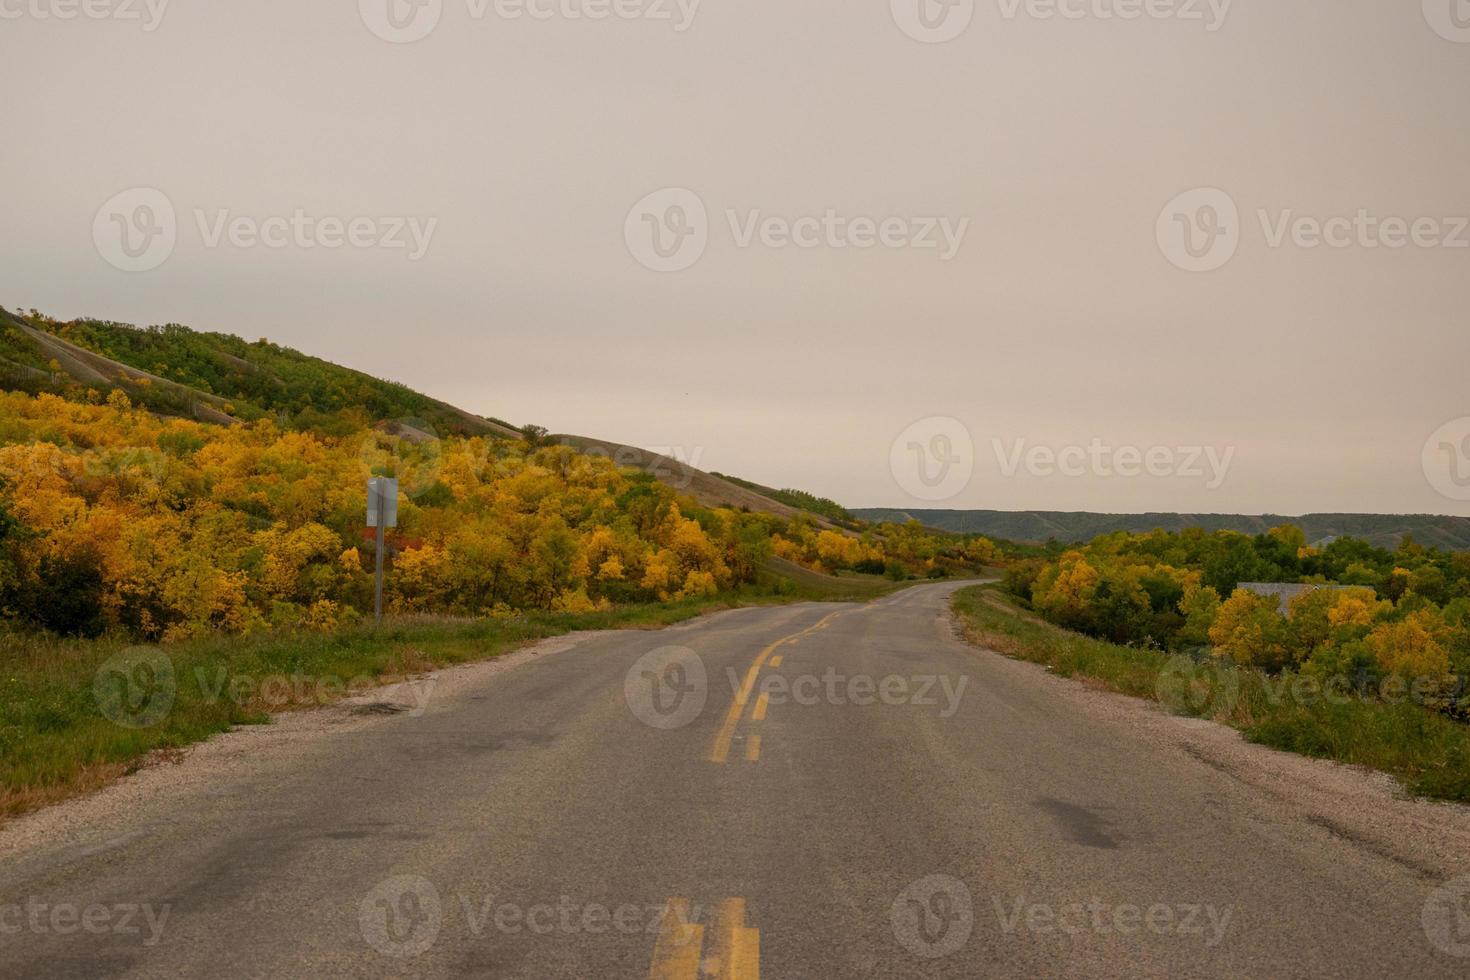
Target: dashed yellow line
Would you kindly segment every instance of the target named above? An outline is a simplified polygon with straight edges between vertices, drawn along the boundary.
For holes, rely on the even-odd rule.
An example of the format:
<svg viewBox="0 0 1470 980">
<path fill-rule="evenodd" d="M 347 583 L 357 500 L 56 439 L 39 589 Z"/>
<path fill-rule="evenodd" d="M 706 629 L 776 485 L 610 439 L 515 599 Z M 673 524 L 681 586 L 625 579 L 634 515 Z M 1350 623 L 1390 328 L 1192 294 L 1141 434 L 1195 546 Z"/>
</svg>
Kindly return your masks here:
<svg viewBox="0 0 1470 980">
<path fill-rule="evenodd" d="M 758 697 L 751 716 L 751 721 L 764 721 L 769 705 L 769 694 L 763 691 Z"/>
<path fill-rule="evenodd" d="M 778 654 L 770 658 L 769 666 L 773 668 L 779 668 L 783 660 L 783 655 Z"/>
<path fill-rule="evenodd" d="M 812 626 L 776 640 L 761 650 L 747 671 L 721 726 L 715 736 L 709 756 L 710 762 L 725 763 L 728 759 L 733 738 L 741 717 L 754 689 L 760 670 L 778 647 L 820 629 L 844 610 L 839 610 L 829 614 Z"/>
<path fill-rule="evenodd" d="M 777 640 L 762 650 L 749 670 L 735 696 L 722 724 L 714 739 L 709 758 L 711 762 L 722 763 L 727 762 L 732 740 L 757 675 L 761 667 L 770 654 L 783 640 Z"/>
<path fill-rule="evenodd" d="M 761 743 L 761 735 L 753 735 L 748 738 L 746 745 L 746 749 L 745 758 L 749 761 L 758 761 L 760 757 Z"/>
</svg>

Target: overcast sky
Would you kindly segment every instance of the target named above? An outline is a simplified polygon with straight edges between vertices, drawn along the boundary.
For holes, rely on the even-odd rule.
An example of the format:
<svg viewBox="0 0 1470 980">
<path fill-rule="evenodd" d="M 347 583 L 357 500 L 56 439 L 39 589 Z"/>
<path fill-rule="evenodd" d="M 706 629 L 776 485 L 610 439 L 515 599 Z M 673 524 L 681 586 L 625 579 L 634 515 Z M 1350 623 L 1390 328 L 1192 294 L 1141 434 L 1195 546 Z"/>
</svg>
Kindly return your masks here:
<svg viewBox="0 0 1470 980">
<path fill-rule="evenodd" d="M 7 129 L 0 303 L 61 315 L 184 325 L 269 339 L 409 385 L 479 413 L 681 453 L 700 466 L 868 506 L 1261 512 L 1365 511 L 1470 513 L 1470 338 L 1470 99 L 1470 4 L 1462 0 L 1235 0 L 1063 0 L 1069 18 L 1014 0 L 780 0 L 524 0 L 499 0 L 312 0 L 87 1 L 95 18 L 61 0 L 0 0 Z M 1330 244 L 1316 245 L 1312 223 L 1339 216 Z"/>
</svg>

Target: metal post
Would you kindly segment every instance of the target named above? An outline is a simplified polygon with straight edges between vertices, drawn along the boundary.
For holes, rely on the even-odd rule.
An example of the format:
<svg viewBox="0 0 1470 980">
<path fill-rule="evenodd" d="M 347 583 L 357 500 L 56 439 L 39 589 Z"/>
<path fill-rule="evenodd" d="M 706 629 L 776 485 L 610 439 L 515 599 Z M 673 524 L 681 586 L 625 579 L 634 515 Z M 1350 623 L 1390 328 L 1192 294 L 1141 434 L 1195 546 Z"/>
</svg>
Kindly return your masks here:
<svg viewBox="0 0 1470 980">
<path fill-rule="evenodd" d="M 385 528 L 387 512 L 386 496 L 385 492 L 386 480 L 377 480 L 374 485 L 376 509 L 375 590 L 374 606 L 376 623 L 381 625 L 382 613 L 385 536 Z"/>
</svg>

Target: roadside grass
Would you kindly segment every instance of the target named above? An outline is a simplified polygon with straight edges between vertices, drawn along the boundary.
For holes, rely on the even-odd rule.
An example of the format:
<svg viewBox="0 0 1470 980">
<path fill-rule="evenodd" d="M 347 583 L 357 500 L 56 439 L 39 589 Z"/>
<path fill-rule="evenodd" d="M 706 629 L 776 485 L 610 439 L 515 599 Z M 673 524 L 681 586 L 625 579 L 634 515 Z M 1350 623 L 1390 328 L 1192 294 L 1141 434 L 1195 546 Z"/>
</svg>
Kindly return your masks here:
<svg viewBox="0 0 1470 980">
<path fill-rule="evenodd" d="M 832 575 L 810 569 L 783 558 L 771 557 L 766 563 L 762 576 L 762 583 L 769 576 L 770 588 L 791 595 L 806 595 L 816 599 L 843 599 L 852 600 L 880 597 L 912 583 L 894 582 L 881 576 L 848 572 Z"/>
<path fill-rule="evenodd" d="M 970 642 L 1014 658 L 1049 666 L 1059 676 L 1080 678 L 1108 690 L 1159 702 L 1176 714 L 1213 720 L 1239 729 L 1247 740 L 1290 752 L 1373 768 L 1394 775 L 1411 794 L 1470 803 L 1470 727 L 1412 702 L 1389 703 L 1352 694 L 1327 698 L 1313 680 L 1289 673 L 1271 678 L 1257 671 L 1192 660 L 1160 651 L 1121 646 L 1059 628 L 1023 609 L 996 586 L 978 586 L 957 591 L 952 602 Z"/>
<path fill-rule="evenodd" d="M 327 632 L 287 631 L 241 636 L 217 635 L 165 646 L 136 646 L 122 639 L 71 640 L 31 635 L 0 635 L 0 821 L 92 789 L 152 762 L 166 761 L 187 746 L 238 725 L 268 723 L 272 713 L 319 706 L 438 667 L 491 659 L 544 638 L 576 631 L 610 629 L 656 629 L 720 609 L 759 604 L 865 600 L 905 587 L 902 583 L 816 576 L 799 581 L 769 570 L 749 589 L 704 600 L 618 607 L 610 611 L 577 614 L 533 612 L 498 618 L 411 617 L 386 619 L 380 628 L 367 623 Z"/>
</svg>

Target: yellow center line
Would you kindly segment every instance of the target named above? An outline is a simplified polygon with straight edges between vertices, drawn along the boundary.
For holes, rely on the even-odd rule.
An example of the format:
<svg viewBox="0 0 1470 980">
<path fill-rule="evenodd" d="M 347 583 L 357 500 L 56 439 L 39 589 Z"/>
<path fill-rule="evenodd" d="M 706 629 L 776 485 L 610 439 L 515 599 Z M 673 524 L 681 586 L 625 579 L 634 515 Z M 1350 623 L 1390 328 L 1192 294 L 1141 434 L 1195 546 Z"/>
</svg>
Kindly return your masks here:
<svg viewBox="0 0 1470 980">
<path fill-rule="evenodd" d="M 747 740 L 746 749 L 746 759 L 749 761 L 758 761 L 760 757 L 761 743 L 761 735 L 753 735 Z"/>
<path fill-rule="evenodd" d="M 725 763 L 728 758 L 733 738 L 741 717 L 753 691 L 760 671 L 773 652 L 782 644 L 808 634 L 821 627 L 845 610 L 839 610 L 829 614 L 813 626 L 778 639 L 762 649 L 746 673 L 712 745 L 709 760 L 716 763 Z"/>
<path fill-rule="evenodd" d="M 702 977 L 717 980 L 760 980 L 760 934 L 758 929 L 745 925 L 746 906 L 743 898 L 728 898 L 721 901 L 715 911 L 715 921 L 708 931 L 712 938 L 708 956 L 703 956 L 706 928 L 690 920 L 690 904 L 687 899 L 675 898 L 667 902 L 656 942 L 649 974 L 650 980 L 698 980 Z"/>
<path fill-rule="evenodd" d="M 673 898 L 666 903 L 656 942 L 649 976 L 651 980 L 698 980 L 703 940 L 704 927 L 691 922 L 689 899 Z"/>
<path fill-rule="evenodd" d="M 773 668 L 780 668 L 783 659 L 783 655 L 778 654 L 770 658 L 769 666 Z"/>
<path fill-rule="evenodd" d="M 766 715 L 769 704 L 769 694 L 763 691 L 758 697 L 751 716 L 751 721 L 763 721 Z"/>
<path fill-rule="evenodd" d="M 745 901 L 741 898 L 728 898 L 720 903 L 714 928 L 714 947 L 710 961 L 706 965 L 706 972 L 721 980 L 760 980 L 760 953 L 759 930 L 745 926 Z"/>
</svg>

